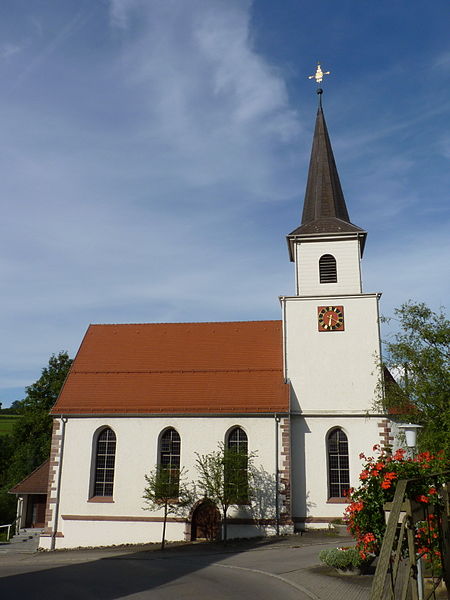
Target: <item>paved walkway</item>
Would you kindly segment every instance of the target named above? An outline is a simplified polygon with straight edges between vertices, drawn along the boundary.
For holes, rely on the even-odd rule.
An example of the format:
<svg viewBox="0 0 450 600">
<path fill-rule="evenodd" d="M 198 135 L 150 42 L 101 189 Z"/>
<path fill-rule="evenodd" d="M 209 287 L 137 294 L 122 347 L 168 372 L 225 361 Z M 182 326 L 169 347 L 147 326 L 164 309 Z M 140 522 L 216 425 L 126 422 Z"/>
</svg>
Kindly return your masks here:
<svg viewBox="0 0 450 600">
<path fill-rule="evenodd" d="M 0 542 L 0 556 L 3 554 L 14 554 L 18 553 L 22 554 L 31 554 L 36 552 L 38 548 L 40 532 L 43 530 L 39 529 L 22 529 L 19 534 L 14 535 L 12 539 L 8 542 Z"/>
<path fill-rule="evenodd" d="M 261 572 L 269 573 L 295 586 L 312 600 L 368 600 L 370 596 L 370 590 L 373 578 L 373 574 L 363 575 L 350 575 L 344 576 L 320 563 L 318 556 L 320 549 L 355 543 L 350 537 L 335 537 L 317 532 L 310 532 L 303 535 L 290 536 L 279 539 L 271 543 L 266 540 L 261 541 L 261 546 L 257 546 L 248 551 L 233 555 L 221 562 L 221 566 L 225 567 L 234 566 L 240 568 L 259 568 Z"/>
<path fill-rule="evenodd" d="M 369 600 L 373 575 L 341 576 L 319 563 L 318 554 L 322 548 L 352 544 L 351 538 L 337 537 L 311 531 L 302 535 L 231 542 L 225 547 L 221 544 L 169 544 L 164 552 L 159 551 L 157 545 L 153 545 L 65 551 L 27 553 L 20 545 L 0 546 L 0 588 L 21 585 L 28 579 L 32 587 L 49 573 L 53 578 L 58 576 L 68 584 L 73 577 L 75 586 L 83 580 L 89 585 L 89 598 L 123 598 L 134 590 L 129 589 L 107 596 L 96 596 L 92 586 L 99 582 L 101 570 L 108 565 L 112 572 L 125 573 L 127 569 L 144 569 L 148 574 L 153 571 L 163 577 L 162 586 L 150 588 L 145 583 L 139 591 L 147 598 L 158 597 L 158 591 L 177 582 L 205 573 L 229 571 L 230 577 L 226 576 L 230 582 L 234 580 L 236 584 L 246 577 L 250 580 L 256 576 L 269 587 L 273 584 L 279 586 L 279 598 L 290 598 L 293 589 L 302 600 Z M 187 594 L 182 598 L 198 598 L 200 596 Z M 124 585 L 122 576 L 120 582 Z"/>
</svg>

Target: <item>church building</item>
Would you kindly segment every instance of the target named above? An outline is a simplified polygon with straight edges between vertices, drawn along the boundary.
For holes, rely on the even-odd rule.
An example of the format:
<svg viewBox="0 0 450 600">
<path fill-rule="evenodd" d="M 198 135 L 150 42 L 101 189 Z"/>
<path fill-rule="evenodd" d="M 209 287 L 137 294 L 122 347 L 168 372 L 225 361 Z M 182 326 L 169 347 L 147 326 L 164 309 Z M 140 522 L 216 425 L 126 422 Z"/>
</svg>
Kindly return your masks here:
<svg viewBox="0 0 450 600">
<path fill-rule="evenodd" d="M 254 500 L 229 510 L 228 538 L 297 531 L 309 527 L 324 527 L 344 513 L 347 489 L 358 484 L 361 452 L 370 453 L 375 444 L 385 446 L 393 444 L 392 422 L 373 407 L 382 382 L 380 360 L 379 293 L 365 293 L 362 287 L 361 265 L 367 232 L 350 221 L 325 121 L 320 92 L 301 224 L 287 236 L 290 261 L 295 263 L 295 294 L 280 297 L 281 320 L 272 321 L 90 325 L 52 412 L 54 420 L 45 527 L 39 545 L 45 549 L 151 542 L 161 540 L 162 510 L 148 511 L 143 498 L 145 476 L 157 465 L 183 466 L 191 480 L 196 480 L 195 455 L 216 451 L 220 444 L 253 454 L 257 481 Z M 205 537 L 205 523 L 215 506 L 201 498 L 183 514 L 170 515 L 167 522 L 166 540 L 193 540 Z"/>
</svg>

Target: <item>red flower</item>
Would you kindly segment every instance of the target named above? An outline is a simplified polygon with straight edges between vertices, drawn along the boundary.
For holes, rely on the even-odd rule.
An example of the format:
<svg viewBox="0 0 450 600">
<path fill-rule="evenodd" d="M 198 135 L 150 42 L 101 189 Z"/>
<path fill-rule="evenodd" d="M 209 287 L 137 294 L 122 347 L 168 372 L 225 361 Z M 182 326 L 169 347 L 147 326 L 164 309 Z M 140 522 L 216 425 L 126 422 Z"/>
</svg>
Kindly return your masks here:
<svg viewBox="0 0 450 600">
<path fill-rule="evenodd" d="M 369 472 L 367 470 L 363 470 L 360 475 L 359 477 L 361 480 L 365 480 L 368 479 L 369 475 Z"/>
<path fill-rule="evenodd" d="M 406 452 L 405 449 L 401 448 L 394 453 L 394 454 L 392 458 L 396 461 L 402 461 L 404 457 Z"/>
<path fill-rule="evenodd" d="M 421 496 L 416 497 L 416 501 L 423 503 L 428 503 L 429 501 L 428 497 L 422 494 L 423 495 L 419 495 Z"/>
</svg>

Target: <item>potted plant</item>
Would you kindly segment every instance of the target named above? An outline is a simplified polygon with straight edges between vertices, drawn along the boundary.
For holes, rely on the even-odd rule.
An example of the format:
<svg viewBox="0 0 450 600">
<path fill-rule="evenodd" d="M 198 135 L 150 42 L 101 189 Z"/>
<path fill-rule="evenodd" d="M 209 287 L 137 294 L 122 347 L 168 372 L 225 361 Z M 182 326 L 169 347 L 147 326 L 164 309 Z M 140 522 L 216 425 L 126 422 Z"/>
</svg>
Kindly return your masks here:
<svg viewBox="0 0 450 600">
<path fill-rule="evenodd" d="M 348 536 L 350 535 L 348 529 L 346 522 L 345 524 L 342 518 L 337 518 L 330 522 L 331 528 L 338 536 Z"/>
</svg>

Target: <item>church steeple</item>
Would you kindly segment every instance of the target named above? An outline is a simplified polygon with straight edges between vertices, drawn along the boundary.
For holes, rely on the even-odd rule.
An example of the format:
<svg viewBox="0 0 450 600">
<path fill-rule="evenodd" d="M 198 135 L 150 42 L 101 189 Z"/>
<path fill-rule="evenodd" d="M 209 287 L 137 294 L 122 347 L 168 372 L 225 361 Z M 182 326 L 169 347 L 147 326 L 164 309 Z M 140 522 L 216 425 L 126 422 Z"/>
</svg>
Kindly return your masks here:
<svg viewBox="0 0 450 600">
<path fill-rule="evenodd" d="M 360 241 L 362 253 L 367 232 L 351 223 L 342 190 L 329 136 L 321 102 L 322 89 L 318 89 L 320 100 L 316 120 L 307 183 L 302 216 L 301 225 L 287 236 L 292 261 L 294 258 L 293 247 L 295 240 L 327 235 L 338 236 L 348 234 L 357 234 Z"/>
</svg>

